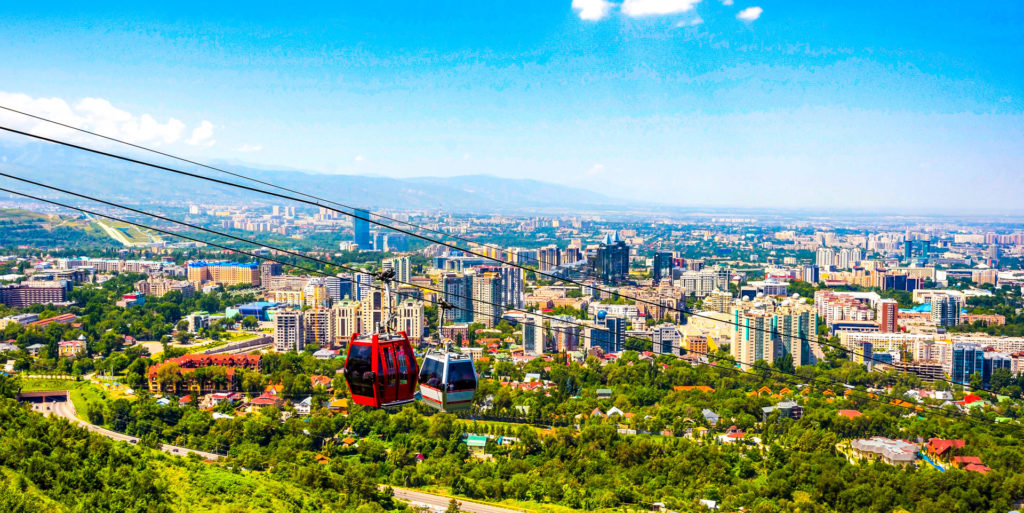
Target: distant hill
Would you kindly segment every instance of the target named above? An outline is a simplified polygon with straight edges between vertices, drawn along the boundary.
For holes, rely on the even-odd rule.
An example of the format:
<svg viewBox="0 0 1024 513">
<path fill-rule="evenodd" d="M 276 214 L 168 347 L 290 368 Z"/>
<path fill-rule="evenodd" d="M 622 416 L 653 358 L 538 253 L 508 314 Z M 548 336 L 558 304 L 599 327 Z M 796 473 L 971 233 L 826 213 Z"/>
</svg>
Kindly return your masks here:
<svg viewBox="0 0 1024 513">
<path fill-rule="evenodd" d="M 373 208 L 436 209 L 471 212 L 540 210 L 551 211 L 590 209 L 625 209 L 626 203 L 591 191 L 533 180 L 500 178 L 481 174 L 443 178 L 435 177 L 400 179 L 354 175 L 321 174 L 299 171 L 259 169 L 221 163 L 218 167 L 300 191 L 309 192 L 340 203 Z M 223 203 L 253 202 L 258 203 L 283 203 L 272 197 L 202 181 L 50 144 L 33 143 L 18 145 L 0 142 L 0 154 L 7 159 L 0 167 L 10 173 L 48 183 L 57 184 L 89 195 L 101 195 L 106 199 L 139 203 L 185 203 L 190 202 Z M 238 183 L 246 181 L 217 172 L 133 150 L 116 149 L 116 153 Z M 247 183 L 260 189 L 267 186 Z M 19 186 L 17 190 L 28 190 L 26 186 Z"/>
</svg>

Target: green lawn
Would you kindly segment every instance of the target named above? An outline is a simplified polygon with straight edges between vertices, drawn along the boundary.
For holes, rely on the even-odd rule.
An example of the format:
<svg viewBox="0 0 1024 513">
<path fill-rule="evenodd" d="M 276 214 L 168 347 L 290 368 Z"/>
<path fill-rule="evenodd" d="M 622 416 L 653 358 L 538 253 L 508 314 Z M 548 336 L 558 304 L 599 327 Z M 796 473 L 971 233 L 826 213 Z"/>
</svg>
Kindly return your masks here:
<svg viewBox="0 0 1024 513">
<path fill-rule="evenodd" d="M 50 379 L 37 379 L 25 378 L 21 380 L 22 390 L 26 392 L 35 391 L 68 390 L 71 400 L 80 419 L 87 420 L 90 408 L 97 407 L 102 408 L 105 403 L 114 399 L 123 398 L 134 401 L 135 396 L 127 395 L 118 390 L 107 390 L 100 386 L 87 381 L 81 381 Z"/>
</svg>

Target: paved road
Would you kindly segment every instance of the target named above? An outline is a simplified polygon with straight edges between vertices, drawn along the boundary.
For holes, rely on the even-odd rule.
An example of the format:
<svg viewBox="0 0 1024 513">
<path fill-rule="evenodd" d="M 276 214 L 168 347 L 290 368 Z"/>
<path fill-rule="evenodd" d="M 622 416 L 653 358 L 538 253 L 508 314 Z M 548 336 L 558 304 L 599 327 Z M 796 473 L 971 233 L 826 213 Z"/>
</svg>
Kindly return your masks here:
<svg viewBox="0 0 1024 513">
<path fill-rule="evenodd" d="M 139 440 L 135 437 L 100 427 L 77 418 L 73 403 L 69 401 L 32 404 L 32 409 L 47 415 L 56 415 L 62 417 L 91 431 L 115 440 L 137 444 Z M 161 449 L 166 452 L 182 456 L 194 453 L 205 459 L 216 460 L 221 457 L 216 454 L 180 447 L 162 444 Z"/>
<path fill-rule="evenodd" d="M 420 507 L 427 507 L 433 510 L 442 512 L 446 510 L 450 502 L 450 498 L 402 488 L 393 488 L 394 497 L 398 499 Z M 523 510 L 512 509 L 499 506 L 464 500 L 460 500 L 460 510 L 472 513 L 521 513 Z"/>
</svg>

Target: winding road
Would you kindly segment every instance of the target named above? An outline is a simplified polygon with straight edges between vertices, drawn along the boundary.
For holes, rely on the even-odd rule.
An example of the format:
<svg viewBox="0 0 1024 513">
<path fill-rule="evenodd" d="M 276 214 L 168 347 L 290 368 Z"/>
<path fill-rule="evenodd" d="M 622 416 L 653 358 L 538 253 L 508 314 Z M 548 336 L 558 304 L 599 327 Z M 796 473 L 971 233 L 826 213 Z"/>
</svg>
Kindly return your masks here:
<svg viewBox="0 0 1024 513">
<path fill-rule="evenodd" d="M 137 444 L 139 439 L 135 437 L 107 429 L 87 422 L 77 417 L 74 406 L 70 400 L 39 403 L 31 403 L 32 409 L 43 414 L 62 417 L 73 423 L 114 440 Z M 434 511 L 442 512 L 446 510 L 451 498 L 402 488 L 392 488 L 395 498 L 415 506 L 426 507 Z M 460 510 L 472 513 L 521 513 L 521 510 L 465 500 L 459 500 Z M 205 459 L 212 460 L 218 460 L 222 456 L 215 454 L 166 444 L 162 444 L 160 448 L 166 452 L 182 456 L 194 453 Z"/>
<path fill-rule="evenodd" d="M 409 503 L 414 506 L 422 507 L 426 507 L 434 511 L 442 512 L 446 510 L 452 498 L 401 488 L 393 488 L 394 498 Z M 512 509 L 499 506 L 465 500 L 456 499 L 459 501 L 459 507 L 461 511 L 473 513 L 522 513 L 523 510 Z"/>
<path fill-rule="evenodd" d="M 43 403 L 32 403 L 32 410 L 48 415 L 55 415 L 66 419 L 73 423 L 83 427 L 90 431 L 100 434 L 114 440 L 138 444 L 139 438 L 114 431 L 89 423 L 78 418 L 73 404 L 69 400 Z M 205 459 L 212 460 L 217 460 L 222 457 L 217 454 L 164 444 L 159 447 L 164 451 L 173 454 L 184 456 L 193 453 Z"/>
</svg>

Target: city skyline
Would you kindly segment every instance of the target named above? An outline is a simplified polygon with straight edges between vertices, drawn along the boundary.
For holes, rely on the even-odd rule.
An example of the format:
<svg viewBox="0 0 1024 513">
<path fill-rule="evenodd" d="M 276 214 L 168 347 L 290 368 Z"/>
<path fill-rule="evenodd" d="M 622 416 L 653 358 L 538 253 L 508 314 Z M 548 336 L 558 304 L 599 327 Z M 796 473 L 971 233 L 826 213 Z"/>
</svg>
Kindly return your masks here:
<svg viewBox="0 0 1024 513">
<path fill-rule="evenodd" d="M 537 179 L 665 205 L 800 208 L 922 208 L 947 203 L 965 210 L 1016 208 L 1024 185 L 1018 169 L 1024 168 L 1024 65 L 1019 25 L 1024 9 L 1009 2 L 959 11 L 941 3 L 928 10 L 822 7 L 815 12 L 770 2 L 672 1 L 634 0 L 623 3 L 569 1 L 401 7 L 361 5 L 317 13 L 321 22 L 312 27 L 301 12 L 273 17 L 227 9 L 200 20 L 147 9 L 115 15 L 80 10 L 57 17 L 20 5 L 9 14 L 4 36 L 21 42 L 0 51 L 9 68 L 0 90 L 0 103 L 201 159 L 283 169 L 393 177 L 484 175 Z M 0 121 L 36 130 L 38 126 L 4 113 Z M 968 178 L 980 186 L 963 188 Z"/>
</svg>

